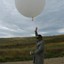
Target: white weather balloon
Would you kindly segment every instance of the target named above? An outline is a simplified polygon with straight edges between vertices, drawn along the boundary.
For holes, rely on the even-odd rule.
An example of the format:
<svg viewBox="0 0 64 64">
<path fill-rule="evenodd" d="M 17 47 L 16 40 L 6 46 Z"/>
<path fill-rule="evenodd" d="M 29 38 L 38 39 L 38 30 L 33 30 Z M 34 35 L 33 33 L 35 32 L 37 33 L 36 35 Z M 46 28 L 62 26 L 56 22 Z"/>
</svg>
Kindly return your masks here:
<svg viewBox="0 0 64 64">
<path fill-rule="evenodd" d="M 35 17 L 39 15 L 43 10 L 45 2 L 45 0 L 15 0 L 16 7 L 19 12 L 23 15 L 27 17 Z"/>
</svg>

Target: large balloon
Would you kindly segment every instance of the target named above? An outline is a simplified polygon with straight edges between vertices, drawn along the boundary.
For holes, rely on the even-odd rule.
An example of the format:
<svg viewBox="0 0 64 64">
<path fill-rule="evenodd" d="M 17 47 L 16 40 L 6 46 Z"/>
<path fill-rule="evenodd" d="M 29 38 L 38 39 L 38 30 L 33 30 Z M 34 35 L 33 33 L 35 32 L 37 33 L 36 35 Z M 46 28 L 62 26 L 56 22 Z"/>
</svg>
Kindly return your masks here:
<svg viewBox="0 0 64 64">
<path fill-rule="evenodd" d="M 27 17 L 35 17 L 40 14 L 43 10 L 45 2 L 45 0 L 15 0 L 16 7 L 19 12 L 23 15 Z"/>
</svg>

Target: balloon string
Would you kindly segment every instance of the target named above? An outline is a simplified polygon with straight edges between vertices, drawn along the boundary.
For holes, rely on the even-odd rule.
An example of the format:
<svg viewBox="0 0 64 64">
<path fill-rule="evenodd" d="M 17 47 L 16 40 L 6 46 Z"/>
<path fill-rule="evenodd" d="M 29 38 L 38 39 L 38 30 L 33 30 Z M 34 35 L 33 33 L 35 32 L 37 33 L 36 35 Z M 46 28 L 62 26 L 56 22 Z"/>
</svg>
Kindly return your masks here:
<svg viewBox="0 0 64 64">
<path fill-rule="evenodd" d="M 32 17 L 32 22 L 33 20 L 34 22 L 35 28 L 37 27 L 36 22 L 34 20 L 34 17 Z"/>
<path fill-rule="evenodd" d="M 34 17 L 32 17 L 32 21 L 34 21 Z"/>
<path fill-rule="evenodd" d="M 34 22 L 34 30 L 37 26 L 38 27 L 36 22 L 34 20 L 34 17 L 32 17 L 32 21 L 34 21 L 33 24 Z M 24 31 L 29 32 L 27 33 L 31 33 L 31 31 L 27 29 L 19 28 L 22 29 Z"/>
</svg>

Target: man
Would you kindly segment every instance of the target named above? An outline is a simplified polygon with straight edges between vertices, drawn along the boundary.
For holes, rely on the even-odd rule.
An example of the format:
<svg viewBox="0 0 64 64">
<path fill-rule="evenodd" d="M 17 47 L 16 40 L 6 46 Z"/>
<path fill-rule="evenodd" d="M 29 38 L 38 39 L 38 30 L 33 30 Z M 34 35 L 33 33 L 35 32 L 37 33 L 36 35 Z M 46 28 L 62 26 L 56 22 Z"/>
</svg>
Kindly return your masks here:
<svg viewBox="0 0 64 64">
<path fill-rule="evenodd" d="M 38 35 L 37 29 L 36 27 L 35 31 L 35 35 L 37 40 L 36 46 L 36 50 L 33 52 L 30 53 L 33 54 L 33 63 L 36 64 L 44 64 L 44 40 L 43 42 L 42 37 L 39 33 Z"/>
</svg>

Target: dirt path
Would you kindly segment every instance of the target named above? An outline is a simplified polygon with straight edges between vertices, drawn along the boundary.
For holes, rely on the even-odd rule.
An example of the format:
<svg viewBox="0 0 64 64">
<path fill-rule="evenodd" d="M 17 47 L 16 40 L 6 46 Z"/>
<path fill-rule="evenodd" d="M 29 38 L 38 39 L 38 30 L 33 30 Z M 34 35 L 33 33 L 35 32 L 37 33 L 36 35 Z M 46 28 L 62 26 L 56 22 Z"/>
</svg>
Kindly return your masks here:
<svg viewBox="0 0 64 64">
<path fill-rule="evenodd" d="M 59 57 L 61 58 L 56 58 L 46 59 L 44 60 L 44 64 L 64 64 L 64 57 Z M 33 64 L 32 61 L 26 61 L 22 62 L 13 62 L 1 63 L 0 64 Z"/>
</svg>

